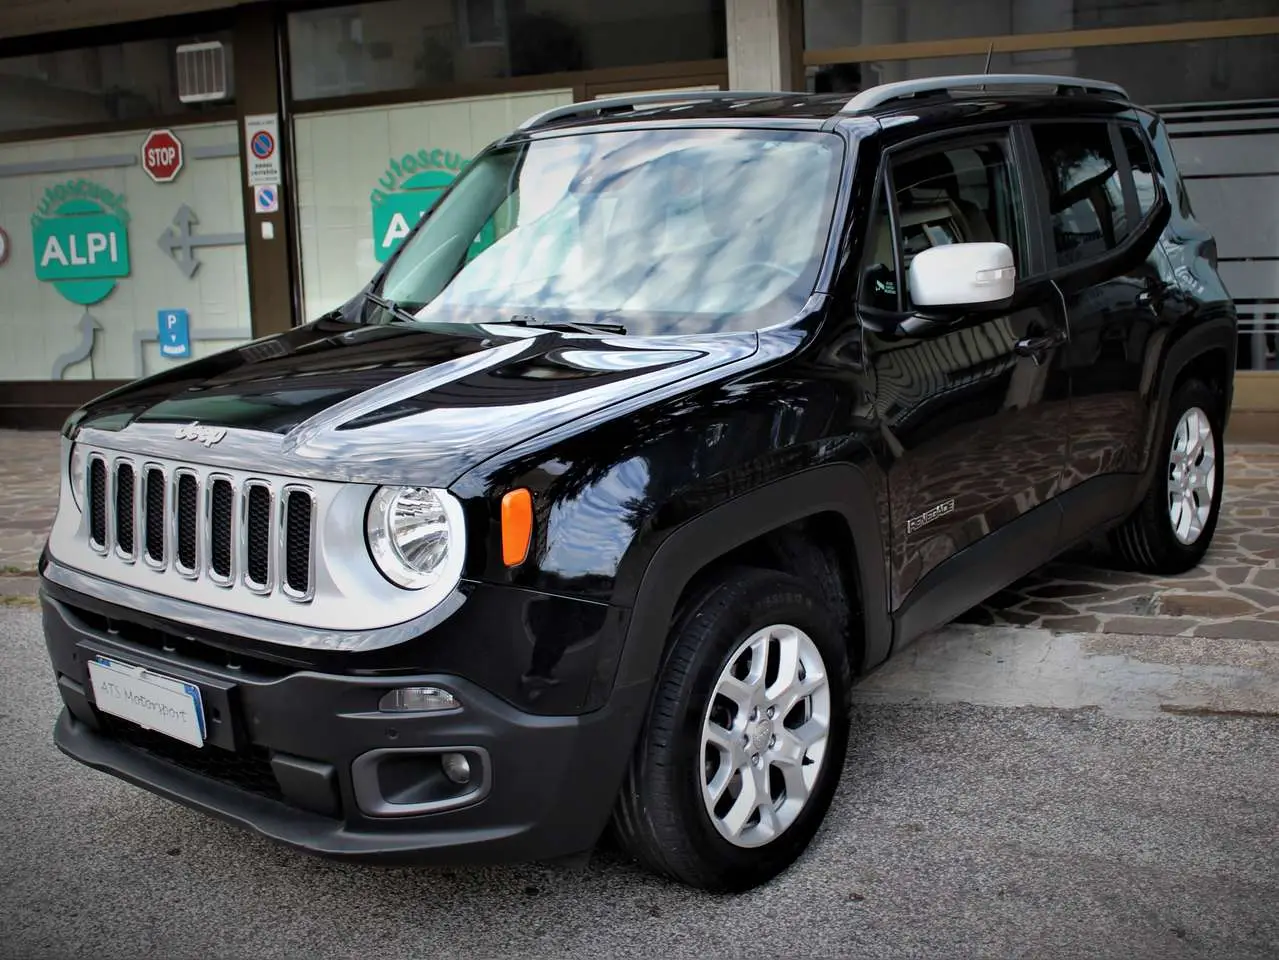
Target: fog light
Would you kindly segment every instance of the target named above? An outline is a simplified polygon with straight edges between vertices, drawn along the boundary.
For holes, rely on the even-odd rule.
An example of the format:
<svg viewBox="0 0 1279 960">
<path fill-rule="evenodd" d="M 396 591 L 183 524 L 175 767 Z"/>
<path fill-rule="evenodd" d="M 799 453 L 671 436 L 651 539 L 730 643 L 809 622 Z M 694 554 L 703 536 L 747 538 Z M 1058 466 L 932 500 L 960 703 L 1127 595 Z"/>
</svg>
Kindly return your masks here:
<svg viewBox="0 0 1279 960">
<path fill-rule="evenodd" d="M 387 712 L 414 712 L 451 710 L 460 707 L 460 702 L 452 693 L 439 687 L 425 686 L 401 688 L 389 691 L 379 701 L 379 710 Z"/>
<path fill-rule="evenodd" d="M 453 783 L 462 784 L 469 782 L 471 775 L 470 763 L 464 755 L 457 753 L 447 753 L 442 756 L 441 762 L 444 773 Z"/>
</svg>

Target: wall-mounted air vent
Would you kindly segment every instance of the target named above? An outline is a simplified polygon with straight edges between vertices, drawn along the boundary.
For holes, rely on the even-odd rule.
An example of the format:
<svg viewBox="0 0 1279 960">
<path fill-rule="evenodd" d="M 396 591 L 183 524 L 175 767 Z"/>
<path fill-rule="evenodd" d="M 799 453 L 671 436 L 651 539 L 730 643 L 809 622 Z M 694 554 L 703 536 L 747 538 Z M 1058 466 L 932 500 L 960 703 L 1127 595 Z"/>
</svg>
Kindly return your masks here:
<svg viewBox="0 0 1279 960">
<path fill-rule="evenodd" d="M 184 103 L 210 102 L 226 99 L 232 92 L 231 72 L 229 51 L 223 43 L 218 41 L 196 43 L 179 45 L 176 49 L 176 67 L 179 100 Z"/>
</svg>

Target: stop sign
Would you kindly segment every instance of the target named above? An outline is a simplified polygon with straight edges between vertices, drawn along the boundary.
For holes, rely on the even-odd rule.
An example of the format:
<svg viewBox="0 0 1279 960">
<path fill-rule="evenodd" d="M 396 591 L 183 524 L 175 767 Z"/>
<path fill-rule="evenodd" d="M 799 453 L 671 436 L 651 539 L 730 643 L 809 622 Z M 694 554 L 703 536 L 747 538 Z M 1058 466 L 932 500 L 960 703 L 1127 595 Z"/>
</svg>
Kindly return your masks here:
<svg viewBox="0 0 1279 960">
<path fill-rule="evenodd" d="M 172 131 L 165 129 L 152 131 L 148 134 L 142 146 L 141 156 L 143 168 L 153 181 L 161 183 L 171 182 L 176 178 L 183 165 L 183 150 L 181 142 Z"/>
</svg>

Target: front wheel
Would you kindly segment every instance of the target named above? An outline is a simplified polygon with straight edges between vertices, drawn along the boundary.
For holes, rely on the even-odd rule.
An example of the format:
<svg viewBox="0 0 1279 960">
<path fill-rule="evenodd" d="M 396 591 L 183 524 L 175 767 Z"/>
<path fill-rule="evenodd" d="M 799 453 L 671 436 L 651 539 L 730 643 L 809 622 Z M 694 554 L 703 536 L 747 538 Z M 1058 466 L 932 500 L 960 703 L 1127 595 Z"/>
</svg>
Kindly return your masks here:
<svg viewBox="0 0 1279 960">
<path fill-rule="evenodd" d="M 772 571 L 738 567 L 700 589 L 675 624 L 653 702 L 614 815 L 614 826 L 625 847 L 647 867 L 703 889 L 726 891 L 746 890 L 777 876 L 805 850 L 824 818 L 838 783 L 847 746 L 851 680 L 846 646 L 835 619 L 821 598 L 799 579 Z"/>
<path fill-rule="evenodd" d="M 1224 482 L 1224 455 L 1221 406 L 1218 394 L 1200 380 L 1190 380 L 1177 387 L 1170 404 L 1168 424 L 1157 456 L 1163 469 L 1133 515 L 1111 535 L 1112 544 L 1128 564 L 1144 572 L 1167 575 L 1182 573 L 1199 564 L 1211 543 L 1219 515 Z"/>
</svg>

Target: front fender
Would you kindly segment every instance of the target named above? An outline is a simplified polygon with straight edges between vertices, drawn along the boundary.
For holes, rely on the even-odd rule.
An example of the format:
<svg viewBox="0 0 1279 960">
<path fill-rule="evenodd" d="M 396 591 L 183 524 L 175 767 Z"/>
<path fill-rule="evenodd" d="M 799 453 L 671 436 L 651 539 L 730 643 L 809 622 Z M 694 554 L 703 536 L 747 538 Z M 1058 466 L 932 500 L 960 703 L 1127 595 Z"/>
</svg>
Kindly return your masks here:
<svg viewBox="0 0 1279 960">
<path fill-rule="evenodd" d="M 636 584 L 632 615 L 615 673 L 608 685 L 625 686 L 651 680 L 658 672 L 679 597 L 700 570 L 741 545 L 795 521 L 822 514 L 835 514 L 847 525 L 856 554 L 852 558 L 863 602 L 865 665 L 877 664 L 887 657 L 893 638 L 887 603 L 886 551 L 881 530 L 878 491 L 863 469 L 849 462 L 836 462 L 807 468 L 730 497 L 712 508 L 698 512 L 654 542 L 635 542 L 619 571 L 619 582 Z"/>
<path fill-rule="evenodd" d="M 615 685 L 652 679 L 677 597 L 697 571 L 741 543 L 800 518 L 827 511 L 841 517 L 857 547 L 861 593 L 872 616 L 886 619 L 884 493 L 871 451 L 878 436 L 864 401 L 865 387 L 855 378 L 789 374 L 797 337 L 788 342 L 768 343 L 748 369 L 712 379 L 664 399 L 650 398 L 619 416 L 615 409 L 574 433 L 546 438 L 526 451 L 513 451 L 453 486 L 468 512 L 468 528 L 487 532 L 469 541 L 468 577 L 601 604 L 640 617 L 641 624 L 598 651 L 586 710 L 603 702 Z M 526 561 L 510 569 L 502 564 L 499 513 L 503 492 L 524 486 L 534 494 L 534 535 Z M 876 619 L 866 632 L 868 659 L 873 662 L 889 645 L 887 624 Z"/>
</svg>

